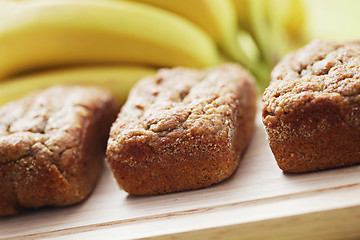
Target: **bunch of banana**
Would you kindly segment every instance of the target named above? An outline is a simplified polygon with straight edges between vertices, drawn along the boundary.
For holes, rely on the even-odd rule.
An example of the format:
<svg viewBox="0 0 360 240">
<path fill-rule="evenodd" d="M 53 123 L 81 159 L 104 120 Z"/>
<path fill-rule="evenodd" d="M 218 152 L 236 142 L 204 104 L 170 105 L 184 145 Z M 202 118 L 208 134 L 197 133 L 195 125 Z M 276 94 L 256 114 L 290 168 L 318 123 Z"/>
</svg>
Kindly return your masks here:
<svg viewBox="0 0 360 240">
<path fill-rule="evenodd" d="M 154 70 L 142 66 L 168 67 L 181 65 L 191 67 L 204 67 L 218 64 L 220 58 L 214 41 L 194 24 L 172 13 L 147 5 L 122 1 L 100 0 L 0 0 L 0 75 L 0 88 L 1 104 L 19 97 L 35 89 L 57 84 L 71 83 L 75 84 L 96 85 L 106 87 L 113 91 L 119 101 L 123 101 L 130 87 L 139 79 L 148 74 L 152 74 Z M 121 67 L 105 67 L 110 64 L 125 64 Z M 68 70 L 67 67 L 80 65 L 85 67 Z M 49 70 L 45 73 L 36 73 L 41 70 Z M 137 67 L 127 67 L 130 63 Z M 21 74 L 20 78 L 14 77 Z M 57 68 L 53 71 L 48 69 Z"/>
<path fill-rule="evenodd" d="M 268 84 L 269 72 L 276 54 L 285 52 L 268 43 L 276 41 L 274 36 L 271 41 L 266 39 L 267 33 L 264 16 L 268 14 L 267 0 L 183 0 L 179 1 L 159 0 L 0 0 L 0 88 L 1 104 L 19 97 L 33 90 L 57 84 L 77 84 L 101 86 L 112 90 L 121 103 L 124 100 L 130 87 L 139 79 L 148 74 L 152 74 L 156 68 L 180 66 L 199 68 L 215 65 L 223 61 L 235 61 L 240 63 L 251 71 L 257 78 L 261 90 Z M 281 33 L 285 32 L 293 36 L 292 32 L 299 23 L 292 23 L 284 13 L 290 9 L 297 0 L 287 0 L 289 7 L 282 10 L 281 18 L 277 19 L 273 29 Z"/>
</svg>

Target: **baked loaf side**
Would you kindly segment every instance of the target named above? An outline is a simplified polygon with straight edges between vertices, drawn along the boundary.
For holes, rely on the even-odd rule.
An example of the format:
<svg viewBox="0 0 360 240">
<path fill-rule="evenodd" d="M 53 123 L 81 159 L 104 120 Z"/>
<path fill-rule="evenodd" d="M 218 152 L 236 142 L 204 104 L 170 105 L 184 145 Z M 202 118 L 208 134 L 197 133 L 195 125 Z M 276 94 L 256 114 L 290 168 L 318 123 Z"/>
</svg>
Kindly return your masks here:
<svg viewBox="0 0 360 240">
<path fill-rule="evenodd" d="M 118 109 L 114 99 L 107 91 L 94 88 L 68 87 L 53 87 L 37 94 L 31 95 L 21 100 L 7 104 L 0 109 L 0 215 L 8 215 L 17 213 L 23 208 L 36 208 L 47 205 L 56 206 L 63 206 L 73 204 L 83 200 L 90 194 L 100 173 L 106 147 L 106 143 L 111 123 L 115 120 Z"/>
<path fill-rule="evenodd" d="M 156 76 L 144 79 L 135 86 L 112 127 L 107 150 L 107 161 L 119 186 L 130 194 L 143 195 L 167 193 L 205 187 L 223 181 L 231 175 L 237 167 L 242 153 L 248 143 L 253 130 L 256 104 L 256 94 L 254 81 L 250 74 L 239 66 L 234 64 L 226 64 L 219 67 L 201 71 L 179 68 L 160 70 Z"/>
<path fill-rule="evenodd" d="M 352 165 L 360 162 L 360 45 L 360 41 L 336 42 L 328 42 L 314 41 L 303 48 L 285 57 L 274 69 L 271 76 L 272 80 L 263 96 L 262 107 L 262 115 L 270 146 L 277 162 L 281 169 L 288 172 L 305 172 Z"/>
</svg>

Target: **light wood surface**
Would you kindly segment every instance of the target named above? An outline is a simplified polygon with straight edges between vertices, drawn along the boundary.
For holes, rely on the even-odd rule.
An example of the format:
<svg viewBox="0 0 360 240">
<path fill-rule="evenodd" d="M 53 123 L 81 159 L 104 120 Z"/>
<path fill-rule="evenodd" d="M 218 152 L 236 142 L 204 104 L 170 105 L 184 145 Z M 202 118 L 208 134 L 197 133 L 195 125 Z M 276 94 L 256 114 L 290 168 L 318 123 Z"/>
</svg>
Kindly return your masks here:
<svg viewBox="0 0 360 240">
<path fill-rule="evenodd" d="M 285 174 L 278 168 L 268 145 L 263 127 L 258 115 L 256 128 L 251 142 L 235 174 L 225 182 L 200 190 L 148 197 L 137 197 L 129 196 L 118 188 L 113 180 L 109 169 L 105 167 L 101 178 L 95 190 L 88 200 L 80 204 L 64 208 L 46 208 L 28 211 L 16 216 L 0 218 L 0 239 L 135 239 L 140 238 L 163 239 L 360 239 L 360 165 L 344 168 L 305 174 Z"/>
</svg>

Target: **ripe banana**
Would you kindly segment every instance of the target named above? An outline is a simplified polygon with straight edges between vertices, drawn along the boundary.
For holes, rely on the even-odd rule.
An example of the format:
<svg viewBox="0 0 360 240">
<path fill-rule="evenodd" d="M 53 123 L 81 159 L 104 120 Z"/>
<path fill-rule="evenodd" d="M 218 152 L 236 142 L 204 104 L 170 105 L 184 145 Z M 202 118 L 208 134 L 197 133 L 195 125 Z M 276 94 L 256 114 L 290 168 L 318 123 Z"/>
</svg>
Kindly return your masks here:
<svg viewBox="0 0 360 240">
<path fill-rule="evenodd" d="M 251 22 L 248 20 L 250 19 L 249 12 L 249 0 L 233 0 L 233 4 L 234 4 L 237 15 L 238 25 L 239 23 L 240 27 L 244 29 L 248 32 L 252 34 L 253 33 L 252 30 Z"/>
<path fill-rule="evenodd" d="M 121 105 L 125 102 L 128 92 L 135 83 L 140 79 L 146 76 L 150 76 L 155 74 L 156 70 L 152 68 L 136 66 L 93 66 L 91 67 L 77 67 L 45 71 L 9 79 L 6 81 L 0 83 L 0 106 L 6 103 L 20 98 L 28 94 L 33 91 L 46 88 L 55 85 L 91 85 L 105 88 L 111 91 Z"/>
<path fill-rule="evenodd" d="M 22 1 L 8 0 L 0 0 L 0 80 L 16 74 L 28 71 L 53 67 L 57 67 L 90 64 L 121 63 L 136 64 L 142 64 L 154 66 L 175 66 L 202 67 L 216 64 L 220 61 L 216 45 L 208 35 L 194 24 L 172 13 L 145 4 L 122 1 L 100 0 L 26 0 Z"/>
<path fill-rule="evenodd" d="M 231 0 L 181 0 L 177 1 L 167 0 L 130 0 L 133 1 L 140 2 L 156 6 L 175 13 L 187 19 L 196 24 L 210 35 L 217 43 L 222 51 L 233 60 L 242 63 L 244 66 L 249 67 L 255 62 L 254 57 L 246 50 L 245 46 L 241 46 L 237 40 L 238 34 L 237 21 L 235 7 Z"/>
<path fill-rule="evenodd" d="M 295 45 L 295 49 L 301 46 L 306 42 L 310 40 L 307 37 L 305 31 L 306 26 L 307 22 L 307 13 L 305 7 L 305 2 L 302 0 L 291 0 L 293 1 L 288 1 L 288 7 L 285 11 L 284 24 L 284 28 L 290 38 L 290 39 Z"/>
<path fill-rule="evenodd" d="M 270 49 L 273 53 L 271 54 L 276 58 L 281 58 L 287 53 L 296 49 L 305 43 L 305 38 L 304 32 L 305 20 L 305 13 L 304 6 L 302 0 L 271 0 L 267 1 L 268 7 L 267 5 L 268 15 L 270 20 L 269 23 L 272 35 L 271 37 L 272 41 L 272 48 Z"/>
</svg>

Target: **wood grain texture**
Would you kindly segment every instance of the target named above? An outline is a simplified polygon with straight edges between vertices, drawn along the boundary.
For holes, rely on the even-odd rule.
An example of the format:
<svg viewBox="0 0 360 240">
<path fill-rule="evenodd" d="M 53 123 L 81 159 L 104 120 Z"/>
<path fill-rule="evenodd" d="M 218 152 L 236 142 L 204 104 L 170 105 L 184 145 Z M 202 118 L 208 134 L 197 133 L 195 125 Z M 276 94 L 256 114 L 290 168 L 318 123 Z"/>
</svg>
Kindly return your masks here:
<svg viewBox="0 0 360 240">
<path fill-rule="evenodd" d="M 101 178 L 91 197 L 83 203 L 65 208 L 45 208 L 37 210 L 30 210 L 17 216 L 0 218 L 0 239 L 132 239 L 143 238 L 166 239 L 284 239 L 360 239 L 360 188 L 360 165 L 313 173 L 299 174 L 285 174 L 278 168 L 268 145 L 263 127 L 258 116 L 256 129 L 251 142 L 242 160 L 238 169 L 232 177 L 224 182 L 204 189 L 150 197 L 137 197 L 129 196 L 118 188 L 113 180 L 109 169 L 105 168 Z"/>
</svg>

